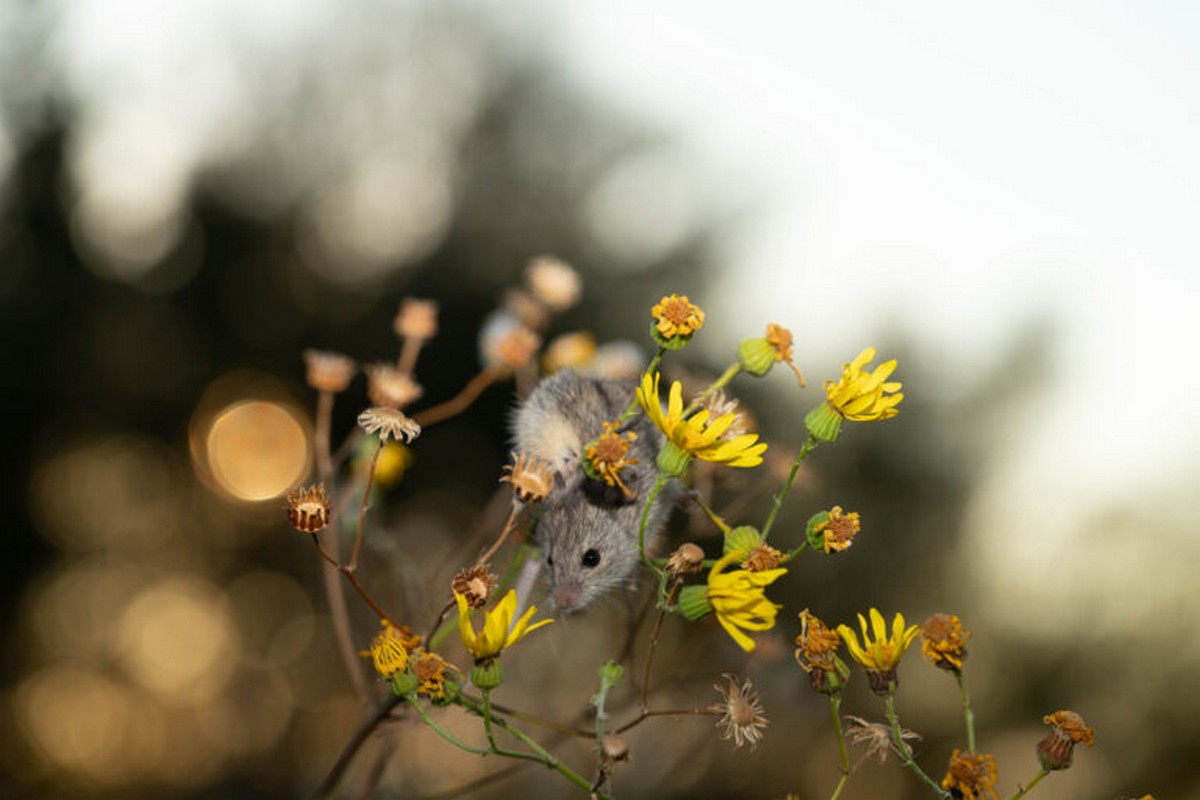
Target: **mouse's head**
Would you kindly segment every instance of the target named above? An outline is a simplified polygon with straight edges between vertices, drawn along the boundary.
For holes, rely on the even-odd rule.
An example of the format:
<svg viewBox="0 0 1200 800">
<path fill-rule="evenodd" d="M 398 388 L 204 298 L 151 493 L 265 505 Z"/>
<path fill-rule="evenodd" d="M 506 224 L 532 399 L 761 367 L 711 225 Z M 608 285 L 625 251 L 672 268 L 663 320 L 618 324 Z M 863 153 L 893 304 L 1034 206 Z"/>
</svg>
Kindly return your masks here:
<svg viewBox="0 0 1200 800">
<path fill-rule="evenodd" d="M 597 597 L 615 586 L 629 584 L 639 560 L 637 549 L 637 532 L 640 519 L 641 504 L 601 502 L 590 496 L 585 484 L 548 500 L 543 508 L 538 527 L 538 538 L 545 556 L 549 579 L 551 599 L 557 608 L 569 612 L 583 609 Z"/>
</svg>

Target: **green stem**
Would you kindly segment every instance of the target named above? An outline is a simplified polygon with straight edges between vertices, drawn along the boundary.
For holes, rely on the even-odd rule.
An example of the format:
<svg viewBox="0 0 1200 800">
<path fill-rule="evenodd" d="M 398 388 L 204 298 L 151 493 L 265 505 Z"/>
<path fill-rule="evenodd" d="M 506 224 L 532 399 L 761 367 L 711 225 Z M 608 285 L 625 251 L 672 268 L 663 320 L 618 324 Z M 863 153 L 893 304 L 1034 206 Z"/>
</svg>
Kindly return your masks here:
<svg viewBox="0 0 1200 800">
<path fill-rule="evenodd" d="M 801 448 L 792 466 L 785 484 L 775 496 L 773 507 L 761 531 L 762 538 L 765 541 L 786 497 L 795 481 L 801 464 L 819 443 L 811 434 Z"/>
<path fill-rule="evenodd" d="M 652 374 L 657 368 L 666 352 L 666 348 L 660 347 L 642 374 Z M 618 425 L 625 422 L 637 412 L 639 405 L 636 394 L 630 405 L 618 420 Z"/>
<path fill-rule="evenodd" d="M 841 696 L 839 691 L 829 695 L 831 717 L 837 737 L 840 759 L 840 765 L 841 777 L 832 794 L 830 800 L 838 800 L 850 776 L 849 758 L 840 717 Z"/>
<path fill-rule="evenodd" d="M 724 373 L 701 394 L 692 401 L 683 412 L 683 417 L 687 417 L 704 405 L 707 400 L 715 391 L 724 387 L 738 374 L 743 370 L 739 363 L 735 363 L 726 369 Z"/>
<path fill-rule="evenodd" d="M 471 712 L 483 717 L 487 736 L 490 746 L 488 751 L 505 757 L 536 762 L 556 770 L 565 777 L 587 791 L 594 792 L 593 796 L 605 800 L 611 800 L 611 796 L 604 792 L 592 789 L 592 783 L 560 762 L 555 756 L 543 748 L 527 734 L 503 720 L 491 715 L 490 690 L 482 690 L 482 707 L 465 695 L 460 695 L 456 702 Z M 529 753 L 502 748 L 496 745 L 492 729 L 493 725 L 505 731 L 534 751 Z"/>
<path fill-rule="evenodd" d="M 1040 781 L 1049 774 L 1049 771 L 1043 768 L 1039 772 L 1027 785 L 1019 789 L 1009 800 L 1018 800 L 1023 797 Z"/>
<path fill-rule="evenodd" d="M 639 554 L 642 563 L 653 570 L 661 576 L 665 574 L 663 570 L 655 566 L 647 556 L 645 546 L 645 537 L 649 514 L 658 495 L 670 477 L 660 472 L 645 505 L 640 523 L 638 541 Z"/>
<path fill-rule="evenodd" d="M 692 496 L 692 501 L 696 503 L 711 521 L 721 530 L 722 534 L 728 534 L 731 529 L 729 525 L 698 496 Z"/>
<path fill-rule="evenodd" d="M 467 752 L 479 755 L 487 755 L 490 751 L 486 748 L 476 748 L 462 742 L 439 725 L 427 712 L 415 695 L 409 695 L 404 698 L 417 712 L 421 716 L 422 720 L 438 733 L 441 737 L 451 744 Z"/>
<path fill-rule="evenodd" d="M 884 696 L 886 711 L 892 733 L 894 749 L 907 766 L 943 800 L 951 800 L 951 795 L 943 789 L 918 766 L 909 753 L 908 749 L 903 740 L 902 733 L 898 718 L 894 708 L 894 683 L 892 690 Z"/>
<path fill-rule="evenodd" d="M 974 721 L 974 715 L 971 706 L 968 691 L 965 682 L 965 678 L 961 670 L 955 671 L 961 694 L 967 737 L 968 750 L 972 752 L 976 752 L 976 747 Z"/>
</svg>

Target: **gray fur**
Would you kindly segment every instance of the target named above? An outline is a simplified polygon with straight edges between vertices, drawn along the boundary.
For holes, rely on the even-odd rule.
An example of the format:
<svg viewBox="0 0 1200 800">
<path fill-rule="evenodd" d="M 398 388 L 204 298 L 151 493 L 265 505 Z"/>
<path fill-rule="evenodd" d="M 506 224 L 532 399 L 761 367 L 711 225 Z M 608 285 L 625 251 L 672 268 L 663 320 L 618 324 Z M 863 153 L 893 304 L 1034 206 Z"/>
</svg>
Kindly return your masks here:
<svg viewBox="0 0 1200 800">
<path fill-rule="evenodd" d="M 640 462 L 622 470 L 622 479 L 636 497 L 626 497 L 619 489 L 588 479 L 579 463 L 583 447 L 603 432 L 603 422 L 617 420 L 635 398 L 632 383 L 588 378 L 563 370 L 542 380 L 518 411 L 515 421 L 516 447 L 551 463 L 556 475 L 555 487 L 543 503 L 537 537 L 547 561 L 551 598 L 561 610 L 580 610 L 614 587 L 631 585 L 639 560 L 637 544 L 641 516 L 656 479 L 655 458 L 664 438 L 643 415 L 634 416 L 624 429 L 638 434 L 629 454 Z M 669 510 L 664 491 L 656 498 L 647 527 L 647 547 L 658 536 Z M 600 562 L 591 567 L 585 565 L 585 555 L 593 549 Z"/>
</svg>

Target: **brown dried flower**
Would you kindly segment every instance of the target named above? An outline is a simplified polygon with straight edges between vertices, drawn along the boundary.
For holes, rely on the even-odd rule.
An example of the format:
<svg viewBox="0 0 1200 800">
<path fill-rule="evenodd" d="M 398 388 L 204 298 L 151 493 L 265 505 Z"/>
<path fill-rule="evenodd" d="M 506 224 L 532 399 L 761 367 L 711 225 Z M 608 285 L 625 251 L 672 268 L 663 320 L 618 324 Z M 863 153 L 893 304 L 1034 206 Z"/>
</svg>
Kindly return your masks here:
<svg viewBox="0 0 1200 800">
<path fill-rule="evenodd" d="M 388 364 L 381 363 L 369 365 L 365 368 L 368 379 L 367 394 L 373 405 L 401 409 L 423 396 L 423 389 L 408 373 Z"/>
<path fill-rule="evenodd" d="M 485 606 L 492 591 L 498 584 L 498 578 L 485 564 L 473 567 L 461 569 L 452 580 L 452 591 L 465 597 L 470 608 L 477 609 Z"/>
<path fill-rule="evenodd" d="M 302 352 L 306 367 L 306 379 L 309 386 L 318 391 L 336 393 L 344 391 L 353 379 L 357 371 L 357 363 L 347 356 L 335 352 L 312 349 L 307 349 Z"/>
<path fill-rule="evenodd" d="M 891 729 L 887 724 L 879 722 L 870 722 L 863 718 L 848 714 L 845 718 L 851 725 L 846 731 L 853 744 L 865 744 L 866 748 L 860 759 L 866 759 L 874 755 L 878 757 L 879 763 L 884 763 L 892 747 L 892 734 Z M 920 734 L 907 729 L 901 729 L 901 741 L 921 740 Z M 912 749 L 910 745 L 904 744 L 907 754 L 912 756 Z"/>
<path fill-rule="evenodd" d="M 288 495 L 287 515 L 289 523 L 296 530 L 308 533 L 316 533 L 328 525 L 331 514 L 331 506 L 326 496 L 323 484 L 317 484 L 307 488 L 298 490 Z"/>
<path fill-rule="evenodd" d="M 436 301 L 413 298 L 404 298 L 393 321 L 393 325 L 396 335 L 415 339 L 426 340 L 433 338 L 438 330 L 438 315 L 439 305 Z"/>
<path fill-rule="evenodd" d="M 1000 800 L 994 788 L 998 780 L 994 756 L 968 751 L 961 751 L 954 749 L 949 763 L 948 770 L 940 784 L 943 789 L 951 791 L 954 796 L 963 800 L 980 800 L 987 797 Z"/>
<path fill-rule="evenodd" d="M 360 414 L 357 420 L 359 425 L 369 434 L 378 433 L 382 442 L 386 442 L 389 436 L 395 441 L 410 442 L 420 434 L 421 426 L 396 408 L 387 406 L 369 408 Z"/>
<path fill-rule="evenodd" d="M 689 542 L 683 544 L 669 555 L 667 567 L 672 574 L 677 576 L 687 574 L 699 573 L 703 566 L 704 552 L 698 545 Z"/>
<path fill-rule="evenodd" d="M 722 676 L 728 681 L 727 687 L 718 683 L 713 685 L 723 700 L 710 706 L 708 710 L 722 714 L 716 725 L 722 730 L 722 738 L 726 740 L 733 738 L 735 748 L 739 748 L 748 743 L 754 748 L 762 738 L 762 731 L 768 724 L 757 692 L 748 678 L 739 686 L 735 677 L 728 673 Z"/>
<path fill-rule="evenodd" d="M 805 381 L 799 369 L 793 361 L 793 337 L 790 330 L 774 323 L 769 323 L 766 330 L 765 340 L 775 351 L 776 361 L 783 361 L 793 370 L 801 387 L 805 387 Z"/>
<path fill-rule="evenodd" d="M 816 530 L 823 534 L 825 552 L 840 552 L 851 546 L 854 538 L 861 528 L 859 512 L 844 513 L 840 506 L 834 506 L 829 510 L 827 521 L 816 524 Z"/>
<path fill-rule="evenodd" d="M 538 502 L 544 499 L 553 487 L 553 472 L 550 465 L 521 451 L 513 454 L 514 460 L 512 464 L 505 467 L 506 473 L 500 480 L 511 484 L 516 499 L 523 503 Z"/>
<path fill-rule="evenodd" d="M 1050 733 L 1037 745 L 1036 750 L 1043 767 L 1048 770 L 1059 770 L 1068 768 L 1072 763 L 1074 746 L 1081 742 L 1091 747 L 1094 741 L 1094 729 L 1087 727 L 1079 713 L 1067 710 L 1060 710 L 1043 718 L 1044 722 L 1052 726 Z"/>
<path fill-rule="evenodd" d="M 437 654 L 420 650 L 410 662 L 412 670 L 418 681 L 417 694 L 440 700 L 445 699 L 445 682 L 447 670 L 458 671 L 457 668 L 447 662 Z"/>
<path fill-rule="evenodd" d="M 750 572 L 760 572 L 778 568 L 782 562 L 784 554 L 779 550 L 765 543 L 761 543 L 752 549 L 745 560 L 741 562 L 740 566 Z"/>
<path fill-rule="evenodd" d="M 937 613 L 927 618 L 922 627 L 922 652 L 934 665 L 942 669 L 956 671 L 961 670 L 966 654 L 966 641 L 972 633 L 964 629 L 958 617 L 951 614 Z"/>
</svg>

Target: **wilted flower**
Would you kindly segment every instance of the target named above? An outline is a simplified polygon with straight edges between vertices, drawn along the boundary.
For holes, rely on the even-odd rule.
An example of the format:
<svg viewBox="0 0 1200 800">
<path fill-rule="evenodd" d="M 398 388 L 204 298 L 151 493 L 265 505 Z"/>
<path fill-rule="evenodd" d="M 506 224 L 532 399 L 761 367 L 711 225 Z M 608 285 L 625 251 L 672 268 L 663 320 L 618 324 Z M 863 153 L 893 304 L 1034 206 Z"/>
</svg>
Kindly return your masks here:
<svg viewBox="0 0 1200 800">
<path fill-rule="evenodd" d="M 701 570 L 705 552 L 697 545 L 689 542 L 683 544 L 669 555 L 667 566 L 669 572 L 675 576 L 696 573 Z"/>
<path fill-rule="evenodd" d="M 387 407 L 398 409 L 408 406 L 423 395 L 423 388 L 413 380 L 410 374 L 389 364 L 372 364 L 365 368 L 367 375 L 367 394 L 372 404 L 379 407 Z"/>
<path fill-rule="evenodd" d="M 407 669 L 409 650 L 419 646 L 421 640 L 405 628 L 397 628 L 385 619 L 382 623 L 382 630 L 375 636 L 369 649 L 359 653 L 363 657 L 370 657 L 378 674 L 386 680 Z"/>
<path fill-rule="evenodd" d="M 287 518 L 292 527 L 300 532 L 315 533 L 323 529 L 330 522 L 331 506 L 326 496 L 323 484 L 317 484 L 288 494 Z"/>
<path fill-rule="evenodd" d="M 522 503 L 538 502 L 544 499 L 553 487 L 553 470 L 549 464 L 521 451 L 513 454 L 514 460 L 512 464 L 505 467 L 506 473 L 500 480 L 511 484 L 516 499 Z"/>
<path fill-rule="evenodd" d="M 302 352 L 306 367 L 306 379 L 309 386 L 318 391 L 337 393 L 344 391 L 357 373 L 357 365 L 351 358 L 336 352 L 307 349 Z"/>
<path fill-rule="evenodd" d="M 853 658 L 865 668 L 872 691 L 883 694 L 893 690 L 896 682 L 895 668 L 906 650 L 919 633 L 919 627 L 915 625 L 906 627 L 902 614 L 897 613 L 893 620 L 891 635 L 888 634 L 883 616 L 876 608 L 870 608 L 869 613 L 872 628 L 868 631 L 867 621 L 861 613 L 857 614 L 864 641 L 860 647 L 857 634 L 845 624 L 839 625 L 837 629 Z"/>
<path fill-rule="evenodd" d="M 865 759 L 874 755 L 878 756 L 879 763 L 884 763 L 892 747 L 892 730 L 887 724 L 879 722 L 871 722 L 863 718 L 848 714 L 845 719 L 852 724 L 846 731 L 853 744 L 866 744 L 866 749 L 860 759 Z M 922 738 L 918 733 L 907 729 L 901 729 L 901 741 L 918 740 Z M 904 747 L 911 757 L 912 747 L 905 743 Z"/>
<path fill-rule="evenodd" d="M 955 797 L 965 800 L 982 800 L 987 796 L 999 800 L 994 787 L 998 780 L 994 756 L 954 749 L 949 763 L 948 770 L 940 784 L 943 789 L 951 791 Z"/>
<path fill-rule="evenodd" d="M 636 433 L 632 431 L 621 434 L 617 432 L 618 422 L 604 422 L 604 432 L 598 438 L 588 443 L 584 448 L 583 467 L 590 477 L 603 481 L 606 485 L 619 487 L 625 495 L 632 496 L 632 492 L 621 479 L 620 473 L 624 468 L 639 463 L 638 459 L 628 457 L 630 447 L 637 437 Z"/>
<path fill-rule="evenodd" d="M 445 685 L 447 670 L 457 670 L 453 665 L 449 664 L 437 654 L 422 650 L 417 652 L 411 662 L 412 670 L 418 682 L 417 693 L 435 700 L 444 700 L 446 696 L 445 691 Z"/>
<path fill-rule="evenodd" d="M 966 654 L 966 640 L 971 636 L 970 632 L 964 629 L 958 617 L 952 614 L 938 613 L 929 617 L 922 626 L 922 652 L 936 667 L 957 672 L 961 670 Z"/>
<path fill-rule="evenodd" d="M 713 686 L 722 697 L 721 701 L 709 707 L 709 710 L 722 714 L 716 725 L 722 730 L 722 738 L 726 740 L 733 739 L 735 748 L 739 748 L 748 743 L 754 748 L 762 738 L 762 731 L 768 724 L 757 692 L 748 678 L 739 686 L 734 675 L 726 674 L 722 676 L 729 682 L 725 687 L 718 683 Z"/>
<path fill-rule="evenodd" d="M 804 378 L 793 361 L 792 348 L 793 339 L 790 330 L 772 322 L 767 327 L 763 337 L 745 339 L 739 345 L 737 353 L 739 365 L 750 374 L 760 377 L 766 375 L 777 362 L 784 361 L 796 375 L 801 387 L 805 386 Z"/>
<path fill-rule="evenodd" d="M 816 514 L 809 521 L 807 536 L 810 546 L 826 553 L 840 552 L 851 546 L 861 527 L 859 512 L 845 513 L 840 506 L 835 506 L 827 511 Z"/>
<path fill-rule="evenodd" d="M 410 442 L 420 434 L 421 428 L 419 424 L 394 407 L 384 406 L 370 408 L 362 412 L 358 418 L 358 424 L 369 434 L 378 433 L 381 442 L 386 442 L 390 436 L 396 442 Z"/>
<path fill-rule="evenodd" d="M 794 641 L 798 648 L 794 651 L 794 656 L 799 666 L 809 674 L 811 685 L 816 691 L 830 695 L 841 690 L 849 676 L 849 669 L 836 653 L 842 642 L 840 635 L 805 608 L 799 614 L 801 625 L 801 631 Z"/>
<path fill-rule="evenodd" d="M 779 550 L 765 543 L 760 543 L 750 551 L 746 558 L 741 562 L 740 566 L 750 572 L 761 572 L 778 568 L 782 562 L 784 554 Z"/>
<path fill-rule="evenodd" d="M 1084 724 L 1082 717 L 1077 712 L 1062 710 L 1042 718 L 1044 722 L 1052 726 L 1050 733 L 1039 743 L 1036 748 L 1039 759 L 1043 767 L 1048 770 L 1062 770 L 1072 765 L 1074 746 L 1081 742 L 1091 747 L 1094 741 L 1094 730 Z"/>
</svg>

